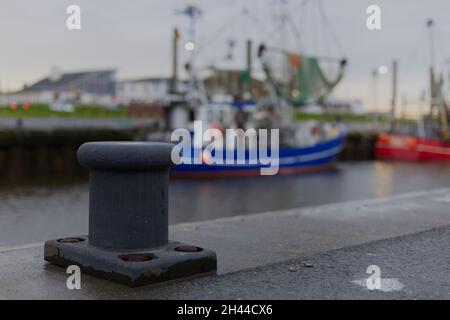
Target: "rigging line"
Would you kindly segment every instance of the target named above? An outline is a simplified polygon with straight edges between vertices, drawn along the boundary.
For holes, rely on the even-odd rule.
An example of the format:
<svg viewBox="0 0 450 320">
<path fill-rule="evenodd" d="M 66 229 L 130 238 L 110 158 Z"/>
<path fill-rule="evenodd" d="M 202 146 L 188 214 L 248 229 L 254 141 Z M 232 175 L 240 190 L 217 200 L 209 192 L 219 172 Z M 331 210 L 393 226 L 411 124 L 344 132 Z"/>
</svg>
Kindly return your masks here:
<svg viewBox="0 0 450 320">
<path fill-rule="evenodd" d="M 317 12 L 316 17 L 317 15 L 316 23 L 318 32 L 317 43 L 317 49 L 318 55 L 321 54 L 326 54 L 326 49 L 323 49 L 325 51 L 322 53 L 322 48 L 325 48 L 326 46 L 325 29 L 323 25 L 320 20 L 320 9 L 317 1 L 316 3 L 316 10 Z"/>
<path fill-rule="evenodd" d="M 320 0 L 318 3 L 319 5 L 319 9 L 323 19 L 327 27 L 330 31 L 330 35 L 334 40 L 339 50 L 341 55 L 344 55 L 344 52 L 343 47 L 335 30 L 325 11 L 323 4 L 324 3 Z"/>
<path fill-rule="evenodd" d="M 314 25 L 314 26 L 317 33 L 317 37 L 314 37 L 314 43 L 315 55 L 317 56 L 321 54 L 321 43 L 323 43 L 323 34 L 322 25 L 320 21 L 319 20 L 320 15 L 317 3 L 317 1 L 314 2 L 315 10 L 313 17 Z"/>
<path fill-rule="evenodd" d="M 291 12 L 296 11 L 294 10 L 300 9 L 304 6 L 305 6 L 308 1 L 309 0 L 302 0 L 298 5 L 290 9 Z"/>
<path fill-rule="evenodd" d="M 233 16 L 228 20 L 226 20 L 224 24 L 219 27 L 213 35 L 206 39 L 203 39 L 202 43 L 197 50 L 198 55 L 199 54 L 203 52 L 207 49 L 211 47 L 210 44 L 214 43 L 220 39 L 221 39 L 230 26 L 234 26 L 234 22 L 239 18 L 235 16 Z"/>
<path fill-rule="evenodd" d="M 269 38 L 272 39 L 276 33 L 279 33 L 279 28 L 280 30 L 284 23 L 285 22 L 279 21 L 273 29 L 269 34 Z"/>
<path fill-rule="evenodd" d="M 316 3 L 316 13 L 315 17 L 316 17 L 315 23 L 317 27 L 317 46 L 317 54 L 322 54 L 322 48 L 324 51 L 324 53 L 328 53 L 326 47 L 327 40 L 326 37 L 326 26 L 325 21 L 320 21 L 323 19 L 321 10 L 319 0 L 317 0 Z"/>
<path fill-rule="evenodd" d="M 333 55 L 332 54 L 332 44 L 333 40 L 329 30 L 328 29 L 326 24 L 325 26 L 321 23 L 319 23 L 320 31 L 320 35 L 323 42 L 319 43 L 323 43 L 324 55 L 329 56 Z M 321 0 L 318 1 L 320 1 L 317 8 L 318 8 L 318 21 L 323 20 L 324 20 L 324 14 Z"/>
<path fill-rule="evenodd" d="M 299 42 L 298 45 L 298 49 L 300 54 L 304 50 L 304 46 L 303 39 L 304 41 L 303 34 L 302 35 L 303 29 L 301 25 L 300 29 L 300 31 L 295 21 L 290 13 L 289 18 L 294 29 Z M 298 5 L 288 11 L 293 12 L 295 13 L 297 10 L 301 12 L 300 13 L 301 19 L 300 18 L 301 23 L 303 23 L 304 11 L 304 9 L 307 4 L 308 0 L 302 0 Z"/>
<path fill-rule="evenodd" d="M 223 40 L 225 33 L 229 30 L 234 29 L 235 25 L 235 22 L 239 21 L 241 17 L 240 15 L 236 15 L 232 14 L 231 17 L 224 22 L 211 37 L 207 38 L 208 39 L 203 38 L 198 47 L 197 52 L 197 56 L 201 56 L 208 52 L 211 47 L 212 49 L 214 44 L 219 40 Z M 212 56 L 208 58 L 209 63 L 206 65 L 212 65 L 224 59 L 223 56 L 219 57 L 217 56 Z M 231 5 L 227 4 L 220 7 L 225 9 L 225 6 L 229 7 Z M 233 0 L 233 5 L 238 0 Z"/>
<path fill-rule="evenodd" d="M 282 28 L 280 34 L 279 33 L 280 39 L 280 44 L 286 48 L 288 47 L 288 39 L 289 41 L 288 34 L 288 15 L 289 17 L 288 10 L 289 12 L 288 7 L 289 3 L 288 0 L 279 0 L 278 6 L 279 14 L 279 18 L 282 24 Z"/>
<path fill-rule="evenodd" d="M 276 28 L 274 33 L 273 31 L 274 44 L 275 44 L 280 47 L 284 46 L 283 45 L 282 40 L 282 36 L 284 25 L 284 21 L 282 15 L 282 10 L 280 9 L 280 5 L 282 0 L 274 0 L 272 4 L 271 3 L 272 9 L 272 18 L 275 22 Z"/>
<path fill-rule="evenodd" d="M 299 31 L 293 20 L 291 15 L 288 15 L 288 21 L 291 26 L 294 36 L 297 40 L 297 47 L 300 52 L 302 49 L 301 43 L 301 39 Z"/>
<path fill-rule="evenodd" d="M 435 42 L 437 45 L 438 51 L 437 49 L 437 54 L 444 57 L 444 59 L 448 59 L 445 57 L 449 56 L 447 55 L 447 51 L 440 40 L 442 36 L 438 29 L 435 33 L 435 37 L 436 41 Z"/>
<path fill-rule="evenodd" d="M 312 24 L 312 30 L 318 31 L 317 32 L 317 37 L 315 32 L 313 36 L 312 37 L 312 49 L 313 55 L 319 55 L 318 48 L 318 37 L 317 39 L 318 34 L 319 36 L 320 24 L 318 20 L 318 17 L 316 16 L 317 12 L 317 3 L 318 2 L 314 1 L 312 7 L 311 14 Z"/>
<path fill-rule="evenodd" d="M 448 52 L 443 45 L 443 41 L 439 41 L 442 39 L 442 34 L 438 31 L 434 34 L 436 34 L 436 40 L 438 50 L 436 50 L 442 54 L 439 55 L 443 56 L 444 61 L 443 62 L 443 67 L 444 73 L 443 77 L 444 83 L 444 89 L 446 93 L 448 93 L 449 81 L 449 64 L 450 62 L 449 57 L 447 53 Z"/>
<path fill-rule="evenodd" d="M 329 30 L 326 26 L 322 28 L 321 29 L 321 30 L 324 46 L 323 45 L 324 51 L 324 55 L 327 56 L 331 56 L 335 53 L 332 49 L 333 47 L 332 42 L 333 44 L 333 40 Z M 327 64 L 327 68 L 328 72 L 332 74 L 333 71 L 335 66 L 334 64 Z M 323 16 L 323 12 L 319 6 L 319 16 Z"/>
<path fill-rule="evenodd" d="M 301 11 L 301 15 L 300 24 L 301 24 L 300 29 L 300 36 L 303 40 L 303 48 L 304 54 L 305 54 L 309 53 L 307 52 L 308 42 L 306 41 L 307 39 L 308 38 L 304 37 L 305 31 L 305 25 L 307 25 L 307 20 L 309 8 L 310 7 L 309 2 L 310 1 L 306 0 L 303 3 L 303 11 Z"/>
<path fill-rule="evenodd" d="M 257 33 L 264 35 L 261 37 L 267 39 L 265 40 L 270 40 L 268 36 L 268 32 L 266 31 L 269 31 L 265 25 L 263 25 L 257 16 L 253 15 L 254 14 L 250 11 L 248 11 L 248 15 L 254 22 L 256 24 L 259 31 Z M 266 32 L 263 31 L 264 28 Z"/>
<path fill-rule="evenodd" d="M 254 29 L 259 37 L 258 41 L 261 42 L 271 41 L 269 34 L 270 31 L 268 25 L 261 22 L 260 18 L 256 15 L 254 14 L 254 10 L 248 10 L 248 15 L 250 18 L 254 23 Z M 263 11 L 262 13 L 261 11 L 260 3 L 256 6 L 258 6 L 258 9 L 256 9 L 256 11 L 260 10 L 259 14 L 265 16 L 266 14 L 265 10 L 261 10 Z"/>
<path fill-rule="evenodd" d="M 229 30 L 236 30 L 234 29 L 249 31 L 248 24 L 248 19 L 243 19 L 241 18 L 246 16 L 246 12 L 245 9 L 247 8 L 242 8 L 241 12 L 240 14 L 236 16 L 236 22 L 235 24 L 233 20 L 233 24 Z M 232 49 L 232 56 L 234 57 L 236 49 L 238 43 L 242 43 L 241 41 L 241 37 L 243 36 L 248 38 L 248 36 L 241 32 L 240 34 L 238 33 L 237 37 L 229 37 L 228 41 L 229 40 L 236 42 L 235 43 L 233 48 Z M 219 51 L 218 51 L 216 56 L 213 58 L 211 58 L 211 61 L 215 61 L 215 63 L 222 62 L 231 62 L 227 59 L 228 58 L 223 56 L 223 52 Z M 234 59 L 232 59 L 231 64 L 233 64 Z M 231 48 L 227 47 L 227 51 Z"/>
<path fill-rule="evenodd" d="M 238 20 L 241 16 L 239 15 L 235 16 L 233 15 L 230 20 L 228 20 L 219 28 L 215 34 L 206 40 L 201 42 L 207 43 L 208 45 L 201 45 L 197 50 L 197 55 L 199 55 L 206 50 L 204 49 L 210 47 L 209 45 L 215 42 L 226 32 L 230 25 L 234 28 L 234 22 Z"/>
<path fill-rule="evenodd" d="M 405 62 L 405 66 L 409 66 L 414 63 L 415 63 L 419 56 L 420 55 L 418 54 L 423 55 L 425 51 L 422 43 L 418 42 L 413 42 L 415 43 L 415 45 L 412 51 L 411 50 L 412 54 L 408 56 L 407 60 Z M 412 73 L 412 68 L 408 68 L 404 70 L 403 74 L 407 75 Z M 423 38 L 425 39 L 427 35 L 425 32 L 421 31 L 422 34 L 423 35 L 417 38 Z"/>
<path fill-rule="evenodd" d="M 235 6 L 236 2 L 241 2 L 238 0 L 226 0 L 228 1 L 218 2 L 223 5 L 216 6 L 218 5 L 214 5 L 214 6 L 208 8 L 208 13 L 214 12 L 213 13 L 219 12 L 223 12 L 223 10 L 231 8 Z"/>
<path fill-rule="evenodd" d="M 328 63 L 337 63 L 341 61 L 341 59 L 339 58 L 323 56 L 316 56 L 317 59 Z M 288 50 L 277 48 L 279 47 L 269 47 L 271 46 L 267 47 L 273 52 L 284 54 L 288 53 Z"/>
<path fill-rule="evenodd" d="M 328 48 L 327 33 L 323 24 L 321 21 L 321 14 L 319 6 L 317 2 L 316 3 L 316 17 L 315 21 L 317 28 L 317 44 L 317 55 L 331 56 L 330 52 L 331 52 Z M 328 72 L 332 66 L 332 65 L 327 63 L 325 67 Z M 325 70 L 325 69 L 321 63 L 323 70 Z"/>
</svg>

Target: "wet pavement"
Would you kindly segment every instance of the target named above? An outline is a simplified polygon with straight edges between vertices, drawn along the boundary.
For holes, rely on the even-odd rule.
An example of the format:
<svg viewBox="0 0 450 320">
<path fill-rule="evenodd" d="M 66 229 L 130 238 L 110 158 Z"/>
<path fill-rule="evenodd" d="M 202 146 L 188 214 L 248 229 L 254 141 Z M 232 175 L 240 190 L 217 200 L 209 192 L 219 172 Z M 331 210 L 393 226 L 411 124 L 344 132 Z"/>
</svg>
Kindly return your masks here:
<svg viewBox="0 0 450 320">
<path fill-rule="evenodd" d="M 445 244 L 450 242 L 450 226 L 426 232 L 333 251 L 315 256 L 297 258 L 290 261 L 238 272 L 220 277 L 200 279 L 141 293 L 134 296 L 129 294 L 128 299 L 142 298 L 149 299 L 171 299 L 276 300 L 319 299 L 336 300 L 362 300 L 399 299 L 418 300 L 439 299 L 446 300 L 450 299 L 450 279 L 448 262 L 450 255 L 450 247 Z M 371 279 L 373 272 L 367 273 L 369 266 L 376 266 L 380 272 L 380 287 Z"/>
<path fill-rule="evenodd" d="M 170 227 L 171 239 L 183 241 L 215 250 L 218 256 L 219 276 L 133 289 L 85 275 L 82 276 L 82 289 L 70 291 L 66 287 L 67 275 L 65 269 L 46 264 L 43 259 L 43 244 L 37 244 L 11 248 L 0 248 L 0 298 L 51 299 L 278 299 L 347 299 L 351 298 L 404 299 L 449 298 L 450 286 L 448 260 L 450 256 L 450 212 L 447 207 L 450 200 L 450 188 L 411 193 L 378 200 L 360 201 L 220 219 L 211 221 L 181 224 Z M 381 285 L 380 290 L 371 291 L 367 287 L 367 267 L 374 265 L 380 268 Z"/>
</svg>

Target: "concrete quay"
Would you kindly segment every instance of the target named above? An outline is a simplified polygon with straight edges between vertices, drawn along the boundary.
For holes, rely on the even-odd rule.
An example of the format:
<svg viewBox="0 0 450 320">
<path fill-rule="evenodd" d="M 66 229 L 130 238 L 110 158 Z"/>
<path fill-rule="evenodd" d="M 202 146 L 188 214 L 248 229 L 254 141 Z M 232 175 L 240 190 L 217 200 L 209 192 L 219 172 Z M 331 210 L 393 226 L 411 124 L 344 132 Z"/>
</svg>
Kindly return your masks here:
<svg viewBox="0 0 450 320">
<path fill-rule="evenodd" d="M 448 299 L 450 295 L 450 249 L 447 244 L 450 237 L 450 189 L 440 189 L 404 194 L 381 200 L 366 200 L 315 207 L 266 213 L 170 226 L 170 239 L 213 249 L 218 255 L 218 276 L 202 278 L 132 289 L 82 274 L 82 290 L 68 290 L 66 286 L 67 275 L 64 269 L 47 264 L 43 259 L 43 244 L 33 244 L 17 247 L 0 248 L 0 299 L 272 299 L 412 299 L 425 299 L 429 298 Z M 366 285 L 367 268 L 372 265 L 378 266 L 381 272 L 381 290 L 369 290 Z"/>
</svg>

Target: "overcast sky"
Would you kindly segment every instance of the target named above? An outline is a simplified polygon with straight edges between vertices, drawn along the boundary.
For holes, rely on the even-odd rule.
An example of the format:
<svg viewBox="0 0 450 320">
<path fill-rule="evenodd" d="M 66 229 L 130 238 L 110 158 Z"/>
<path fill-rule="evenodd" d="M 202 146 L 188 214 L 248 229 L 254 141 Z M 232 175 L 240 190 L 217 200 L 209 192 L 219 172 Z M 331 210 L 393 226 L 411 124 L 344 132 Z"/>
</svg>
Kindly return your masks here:
<svg viewBox="0 0 450 320">
<path fill-rule="evenodd" d="M 199 59 L 202 64 L 223 63 L 227 48 L 226 42 L 232 38 L 237 43 L 234 65 L 243 64 L 244 52 L 243 45 L 245 38 L 251 38 L 258 42 L 276 42 L 278 37 L 276 17 L 279 0 L 131 0 L 0 0 L 0 41 L 1 45 L 0 80 L 2 90 L 16 89 L 31 83 L 48 74 L 52 66 L 57 66 L 64 71 L 70 71 L 116 67 L 120 78 L 162 76 L 170 74 L 170 31 L 177 25 L 185 36 L 187 31 L 187 18 L 175 15 L 175 10 L 194 3 L 202 8 L 204 13 L 198 24 L 199 45 L 201 49 Z M 371 72 L 377 66 L 390 65 L 393 58 L 398 58 L 400 65 L 400 95 L 406 94 L 410 100 L 417 100 L 427 85 L 427 69 L 430 62 L 429 44 L 425 27 L 426 18 L 436 19 L 437 60 L 442 71 L 446 67 L 445 62 L 450 56 L 450 0 L 322 0 L 329 23 L 323 23 L 317 4 L 302 5 L 302 0 L 288 0 L 289 12 L 297 28 L 289 27 L 285 42 L 292 49 L 300 48 L 309 53 L 329 54 L 335 56 L 345 55 L 349 61 L 349 68 L 345 79 L 336 92 L 336 97 L 364 99 L 367 109 L 373 107 L 374 88 Z M 72 4 L 80 5 L 82 12 L 82 31 L 69 31 L 66 27 L 66 7 Z M 382 10 L 382 31 L 369 31 L 366 27 L 366 9 L 371 4 L 378 4 Z M 387 110 L 390 91 L 390 75 L 385 75 L 379 79 L 380 105 Z M 301 44 L 297 39 L 295 28 L 301 36 Z M 333 34 L 337 35 L 338 41 L 334 41 Z M 248 9 L 249 14 L 244 14 L 244 8 Z M 329 25 L 335 30 L 330 32 Z"/>
</svg>

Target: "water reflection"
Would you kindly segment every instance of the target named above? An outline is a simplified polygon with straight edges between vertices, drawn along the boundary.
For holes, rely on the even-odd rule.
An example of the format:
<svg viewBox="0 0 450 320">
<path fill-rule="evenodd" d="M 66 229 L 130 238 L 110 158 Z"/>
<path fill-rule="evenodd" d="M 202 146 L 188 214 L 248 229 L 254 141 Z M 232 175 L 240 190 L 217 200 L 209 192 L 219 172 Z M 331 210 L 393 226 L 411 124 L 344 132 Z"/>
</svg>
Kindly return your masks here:
<svg viewBox="0 0 450 320">
<path fill-rule="evenodd" d="M 395 167 L 395 163 L 394 165 L 386 162 L 376 162 L 374 166 L 374 170 L 373 181 L 377 197 L 385 197 L 393 193 L 393 175 L 394 174 L 393 170 Z"/>
</svg>

